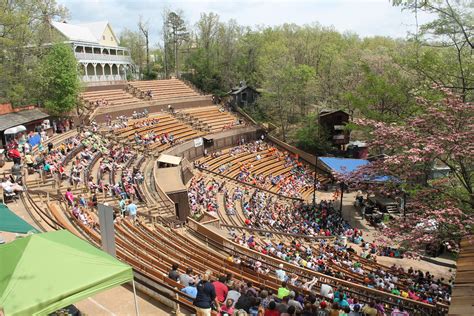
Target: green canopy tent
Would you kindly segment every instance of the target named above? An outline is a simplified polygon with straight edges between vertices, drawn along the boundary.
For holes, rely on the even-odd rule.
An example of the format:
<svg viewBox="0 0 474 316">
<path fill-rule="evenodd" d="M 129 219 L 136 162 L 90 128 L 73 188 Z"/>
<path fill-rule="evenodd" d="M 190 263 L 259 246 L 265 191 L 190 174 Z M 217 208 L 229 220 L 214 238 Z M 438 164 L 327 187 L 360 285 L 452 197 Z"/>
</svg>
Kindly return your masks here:
<svg viewBox="0 0 474 316">
<path fill-rule="evenodd" d="M 133 280 L 132 268 L 65 230 L 31 235 L 0 246 L 0 308 L 3 308 L 5 315 L 45 315 L 105 290 Z M 138 315 L 135 287 L 133 282 L 136 311 Z"/>
<path fill-rule="evenodd" d="M 4 204 L 0 204 L 0 231 L 25 234 L 31 232 L 37 233 L 38 231 L 32 226 L 14 213 Z"/>
</svg>

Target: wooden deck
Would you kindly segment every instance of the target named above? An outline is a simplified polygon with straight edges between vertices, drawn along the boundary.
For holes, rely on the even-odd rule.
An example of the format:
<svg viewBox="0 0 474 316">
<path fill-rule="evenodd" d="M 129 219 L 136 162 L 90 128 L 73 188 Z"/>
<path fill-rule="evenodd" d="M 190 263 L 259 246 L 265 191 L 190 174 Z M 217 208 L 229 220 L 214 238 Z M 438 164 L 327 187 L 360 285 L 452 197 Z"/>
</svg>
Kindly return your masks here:
<svg viewBox="0 0 474 316">
<path fill-rule="evenodd" d="M 457 272 L 454 284 L 451 303 L 449 311 L 449 315 L 474 315 L 474 236 L 467 237 L 461 243 L 461 250 L 457 265 Z"/>
</svg>

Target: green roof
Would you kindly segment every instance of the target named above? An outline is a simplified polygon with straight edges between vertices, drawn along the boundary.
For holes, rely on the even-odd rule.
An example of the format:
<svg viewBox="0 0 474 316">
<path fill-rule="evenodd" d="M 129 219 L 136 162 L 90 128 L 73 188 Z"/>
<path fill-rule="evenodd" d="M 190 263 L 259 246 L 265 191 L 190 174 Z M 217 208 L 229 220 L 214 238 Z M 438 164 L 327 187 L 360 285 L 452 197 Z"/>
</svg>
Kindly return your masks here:
<svg viewBox="0 0 474 316">
<path fill-rule="evenodd" d="M 105 290 L 133 280 L 132 268 L 65 230 L 31 235 L 0 246 L 0 308 L 3 308 L 5 315 L 45 315 Z"/>
<path fill-rule="evenodd" d="M 37 233 L 38 231 L 32 226 L 14 213 L 4 204 L 0 204 L 0 231 L 27 234 L 25 233 L 32 232 Z"/>
</svg>

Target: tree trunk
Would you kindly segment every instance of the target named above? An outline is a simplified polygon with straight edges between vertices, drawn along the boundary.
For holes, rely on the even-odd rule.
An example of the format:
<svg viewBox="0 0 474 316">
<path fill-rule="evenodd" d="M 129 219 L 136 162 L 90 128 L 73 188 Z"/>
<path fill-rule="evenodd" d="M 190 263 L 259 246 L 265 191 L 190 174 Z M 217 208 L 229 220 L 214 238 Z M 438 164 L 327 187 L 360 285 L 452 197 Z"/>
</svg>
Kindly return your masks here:
<svg viewBox="0 0 474 316">
<path fill-rule="evenodd" d="M 147 32 L 145 39 L 146 39 L 146 51 L 147 57 L 146 55 L 147 71 L 148 76 L 150 73 L 150 69 L 149 52 L 149 37 Z"/>
<path fill-rule="evenodd" d="M 175 75 L 177 79 L 178 77 L 179 70 L 178 63 L 178 49 L 177 40 L 176 36 L 177 36 L 175 32 L 174 50 L 175 48 Z"/>
</svg>

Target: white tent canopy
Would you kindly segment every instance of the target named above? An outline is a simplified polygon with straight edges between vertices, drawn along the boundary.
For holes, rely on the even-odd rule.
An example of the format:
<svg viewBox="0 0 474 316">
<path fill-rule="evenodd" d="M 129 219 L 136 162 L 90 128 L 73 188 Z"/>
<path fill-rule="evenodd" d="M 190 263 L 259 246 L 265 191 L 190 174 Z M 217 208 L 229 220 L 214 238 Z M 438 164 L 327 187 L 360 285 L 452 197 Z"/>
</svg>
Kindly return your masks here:
<svg viewBox="0 0 474 316">
<path fill-rule="evenodd" d="M 181 157 L 164 154 L 161 154 L 158 159 L 157 162 L 157 163 L 161 163 L 174 165 L 179 166 L 182 160 L 182 158 Z"/>
<path fill-rule="evenodd" d="M 4 134 L 17 134 L 17 133 L 26 131 L 26 127 L 22 125 L 20 125 L 13 127 L 9 128 L 4 131 Z"/>
</svg>

